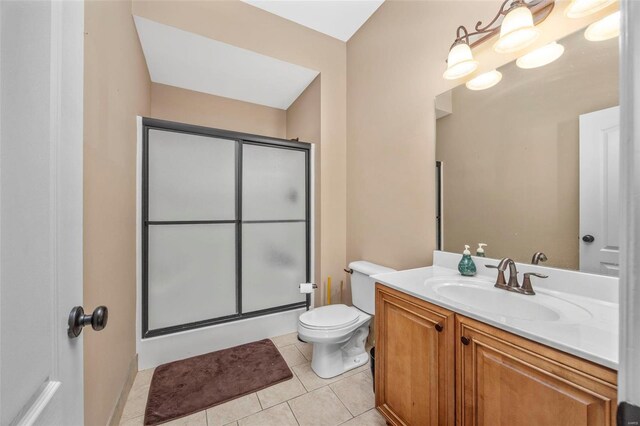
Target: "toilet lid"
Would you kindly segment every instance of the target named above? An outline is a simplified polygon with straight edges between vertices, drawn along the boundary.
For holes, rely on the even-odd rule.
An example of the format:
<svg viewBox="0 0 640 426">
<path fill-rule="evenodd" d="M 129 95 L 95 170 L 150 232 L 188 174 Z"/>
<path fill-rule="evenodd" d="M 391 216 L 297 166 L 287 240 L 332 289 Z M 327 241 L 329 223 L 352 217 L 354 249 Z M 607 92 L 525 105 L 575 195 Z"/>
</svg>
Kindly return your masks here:
<svg viewBox="0 0 640 426">
<path fill-rule="evenodd" d="M 357 322 L 359 315 L 359 311 L 355 308 L 340 304 L 335 305 L 330 305 L 317 308 L 304 313 L 299 318 L 300 321 L 305 327 L 319 329 L 332 329 L 345 327 Z"/>
</svg>

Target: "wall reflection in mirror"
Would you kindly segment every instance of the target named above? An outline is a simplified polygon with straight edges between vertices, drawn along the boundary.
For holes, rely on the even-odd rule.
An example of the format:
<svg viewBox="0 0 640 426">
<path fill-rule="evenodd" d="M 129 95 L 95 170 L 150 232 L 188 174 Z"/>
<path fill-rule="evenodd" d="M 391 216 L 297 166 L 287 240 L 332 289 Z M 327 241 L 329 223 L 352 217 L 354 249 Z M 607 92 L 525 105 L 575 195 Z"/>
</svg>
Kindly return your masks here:
<svg viewBox="0 0 640 426">
<path fill-rule="evenodd" d="M 618 38 L 595 42 L 586 40 L 583 30 L 557 41 L 565 50 L 555 61 L 537 68 L 523 68 L 514 61 L 498 69 L 502 76 L 498 83 L 485 90 L 470 90 L 464 83 L 436 98 L 437 136 L 436 153 L 439 196 L 439 246 L 443 251 L 460 252 L 466 244 L 486 243 L 486 256 L 494 258 L 510 257 L 519 262 L 531 263 L 535 252 L 543 252 L 546 256 L 545 266 L 611 275 L 618 275 L 619 154 Z"/>
</svg>

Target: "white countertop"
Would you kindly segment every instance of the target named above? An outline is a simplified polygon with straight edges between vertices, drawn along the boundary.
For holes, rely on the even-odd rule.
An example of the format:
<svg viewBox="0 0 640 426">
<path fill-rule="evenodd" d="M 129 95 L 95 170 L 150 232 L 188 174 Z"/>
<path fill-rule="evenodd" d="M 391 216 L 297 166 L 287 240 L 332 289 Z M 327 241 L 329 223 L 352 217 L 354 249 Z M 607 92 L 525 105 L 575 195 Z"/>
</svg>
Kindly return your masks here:
<svg viewBox="0 0 640 426">
<path fill-rule="evenodd" d="M 581 294 L 580 279 L 594 281 L 596 290 L 599 282 L 598 276 L 537 266 L 527 265 L 519 265 L 518 270 L 524 272 L 531 270 L 541 271 L 549 275 L 549 280 L 538 280 L 532 279 L 536 295 L 530 296 L 504 291 L 505 296 L 500 295 L 506 304 L 512 298 L 532 298 L 527 300 L 535 301 L 536 296 L 559 298 L 585 309 L 591 314 L 574 320 L 568 317 L 558 321 L 548 321 L 517 319 L 490 312 L 482 311 L 467 304 L 463 304 L 445 297 L 434 290 L 433 278 L 442 277 L 460 277 L 458 271 L 451 266 L 452 261 L 460 258 L 447 253 L 439 252 L 434 262 L 447 266 L 434 266 L 375 275 L 376 281 L 402 292 L 448 309 L 460 314 L 483 322 L 515 334 L 616 370 L 618 366 L 618 318 L 619 306 L 616 298 L 611 295 L 613 289 L 617 289 L 617 280 L 610 277 L 603 277 L 600 283 L 602 298 L 593 297 L 596 291 L 583 286 L 586 294 Z M 495 271 L 478 265 L 478 260 L 474 257 L 479 270 L 476 281 L 491 288 L 495 280 Z M 576 292 L 553 291 L 554 275 L 562 281 L 560 286 L 565 290 L 571 287 L 571 281 L 577 281 Z M 496 261 L 481 259 L 482 263 L 491 263 Z M 543 285 L 535 285 L 543 281 L 548 281 Z"/>
</svg>

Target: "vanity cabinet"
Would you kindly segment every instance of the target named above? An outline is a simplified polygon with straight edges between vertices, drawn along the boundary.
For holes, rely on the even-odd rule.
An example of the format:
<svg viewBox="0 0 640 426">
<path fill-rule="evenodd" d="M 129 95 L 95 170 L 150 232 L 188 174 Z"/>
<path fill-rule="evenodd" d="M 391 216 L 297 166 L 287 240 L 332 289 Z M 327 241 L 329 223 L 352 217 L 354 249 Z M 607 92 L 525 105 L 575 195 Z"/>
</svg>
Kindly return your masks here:
<svg viewBox="0 0 640 426">
<path fill-rule="evenodd" d="M 375 318 L 376 340 L 375 389 L 377 407 L 391 425 L 455 425 L 454 387 L 454 314 L 447 310 L 415 298 L 408 297 L 402 293 L 379 284 L 376 289 L 376 314 Z"/>
<path fill-rule="evenodd" d="M 459 425 L 580 425 L 588 426 L 615 425 L 616 401 L 616 373 L 611 370 L 465 317 L 456 314 L 456 360 L 457 416 Z"/>
<path fill-rule="evenodd" d="M 460 315 L 377 283 L 376 288 L 376 405 L 390 425 L 527 426 L 531 425 L 560 426 L 611 426 L 615 425 L 616 401 L 616 372 L 612 370 Z"/>
</svg>

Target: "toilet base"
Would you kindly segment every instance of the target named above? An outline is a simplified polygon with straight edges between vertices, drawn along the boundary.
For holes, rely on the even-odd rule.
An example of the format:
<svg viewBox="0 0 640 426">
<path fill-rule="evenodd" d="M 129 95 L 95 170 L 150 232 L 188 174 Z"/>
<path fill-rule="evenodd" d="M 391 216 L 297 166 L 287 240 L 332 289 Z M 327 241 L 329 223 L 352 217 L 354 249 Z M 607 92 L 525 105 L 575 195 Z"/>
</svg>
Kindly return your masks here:
<svg viewBox="0 0 640 426">
<path fill-rule="evenodd" d="M 363 365 L 368 362 L 369 356 L 365 348 L 365 343 L 369 333 L 369 320 L 367 323 L 356 330 L 347 342 L 337 343 L 313 343 L 313 351 L 311 367 L 316 374 L 322 378 L 331 378 L 339 375 L 345 372 Z"/>
</svg>

